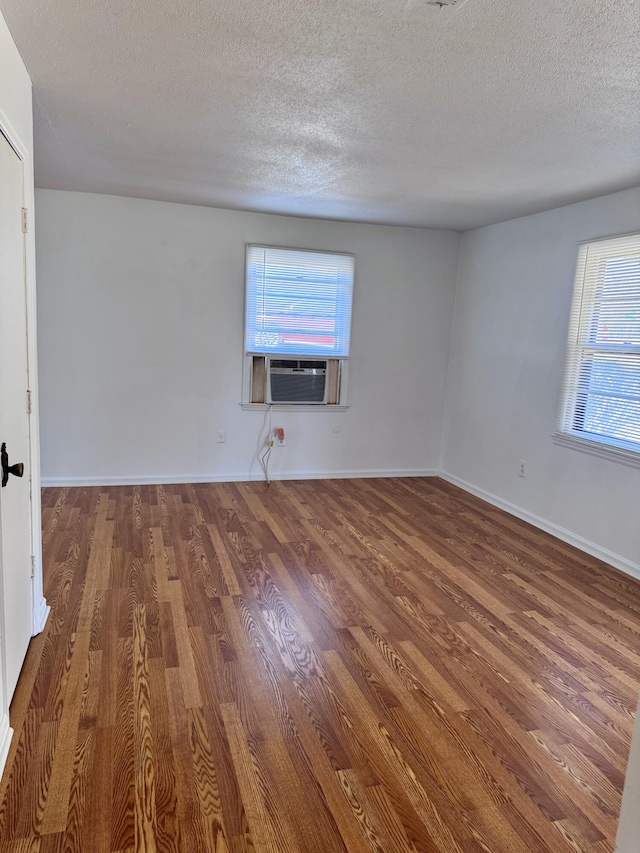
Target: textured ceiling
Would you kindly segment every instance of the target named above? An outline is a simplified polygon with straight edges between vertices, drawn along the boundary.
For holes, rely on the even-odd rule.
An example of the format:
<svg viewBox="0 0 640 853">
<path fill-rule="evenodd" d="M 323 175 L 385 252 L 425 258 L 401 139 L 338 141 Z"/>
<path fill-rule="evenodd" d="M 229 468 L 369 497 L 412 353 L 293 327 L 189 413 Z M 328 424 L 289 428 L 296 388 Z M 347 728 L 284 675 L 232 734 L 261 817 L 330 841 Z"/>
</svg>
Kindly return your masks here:
<svg viewBox="0 0 640 853">
<path fill-rule="evenodd" d="M 353 220 L 466 229 L 640 184 L 640 7 L 637 0 L 470 0 L 461 8 L 440 9 L 426 0 L 0 0 L 0 6 L 33 80 L 36 103 L 36 178 L 38 186 L 126 195 L 224 207 Z"/>
</svg>

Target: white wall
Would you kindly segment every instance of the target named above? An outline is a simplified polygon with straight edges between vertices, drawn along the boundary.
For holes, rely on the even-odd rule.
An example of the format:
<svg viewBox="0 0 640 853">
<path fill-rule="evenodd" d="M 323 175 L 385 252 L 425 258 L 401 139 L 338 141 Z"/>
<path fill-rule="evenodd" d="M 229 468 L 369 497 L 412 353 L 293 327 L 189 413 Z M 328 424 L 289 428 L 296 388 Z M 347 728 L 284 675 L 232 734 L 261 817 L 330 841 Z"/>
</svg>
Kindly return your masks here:
<svg viewBox="0 0 640 853">
<path fill-rule="evenodd" d="M 640 229 L 640 190 L 631 190 L 465 233 L 461 241 L 451 357 L 449 368 L 442 467 L 456 482 L 541 524 L 547 528 L 628 570 L 640 572 L 640 469 L 555 445 L 550 437 L 556 426 L 578 242 Z M 526 460 L 526 479 L 519 478 L 519 460 Z"/>
<path fill-rule="evenodd" d="M 252 242 L 353 252 L 357 256 L 348 411 L 274 412 L 273 425 L 286 427 L 287 447 L 273 450 L 273 476 L 429 472 L 439 465 L 446 371 L 459 236 L 451 232 L 363 225 L 247 213 L 99 195 L 40 190 L 37 194 L 38 234 L 38 291 L 43 481 L 48 482 L 115 482 L 245 478 L 260 473 L 254 459 L 263 413 L 240 410 L 243 351 L 244 243 Z M 227 430 L 227 444 L 216 444 L 217 429 Z"/>
</svg>

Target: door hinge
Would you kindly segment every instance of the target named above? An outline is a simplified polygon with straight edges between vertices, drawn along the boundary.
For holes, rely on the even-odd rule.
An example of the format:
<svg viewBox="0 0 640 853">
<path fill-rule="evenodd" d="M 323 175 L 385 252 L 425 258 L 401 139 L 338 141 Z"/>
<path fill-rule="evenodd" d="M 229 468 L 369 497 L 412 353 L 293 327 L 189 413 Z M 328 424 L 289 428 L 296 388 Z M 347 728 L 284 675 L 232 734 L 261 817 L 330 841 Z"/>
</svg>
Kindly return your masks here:
<svg viewBox="0 0 640 853">
<path fill-rule="evenodd" d="M 31 414 L 32 412 L 32 394 L 31 390 L 27 390 L 27 414 Z"/>
<path fill-rule="evenodd" d="M 28 208 L 22 208 L 22 229 L 23 233 L 27 233 L 29 224 L 28 219 Z"/>
<path fill-rule="evenodd" d="M 35 555 L 31 555 L 30 559 L 31 565 L 31 578 L 35 578 L 35 571 L 36 559 Z"/>
</svg>

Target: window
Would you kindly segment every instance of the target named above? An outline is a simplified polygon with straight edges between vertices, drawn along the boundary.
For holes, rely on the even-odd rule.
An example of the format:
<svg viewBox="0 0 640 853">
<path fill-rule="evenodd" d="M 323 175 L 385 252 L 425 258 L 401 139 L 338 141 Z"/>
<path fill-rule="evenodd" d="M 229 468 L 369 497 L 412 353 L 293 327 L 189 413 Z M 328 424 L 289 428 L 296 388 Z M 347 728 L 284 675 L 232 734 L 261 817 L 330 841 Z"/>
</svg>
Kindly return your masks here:
<svg viewBox="0 0 640 853">
<path fill-rule="evenodd" d="M 338 357 L 347 357 L 349 352 L 354 263 L 354 256 L 331 253 L 284 249 L 250 245 L 247 250 L 245 347 L 248 354 L 265 354 Z"/>
<path fill-rule="evenodd" d="M 333 405 L 345 402 L 346 359 L 349 355 L 354 271 L 353 255 L 248 245 L 246 257 L 245 353 L 249 360 L 249 391 L 245 382 L 244 400 L 253 404 L 277 403 L 275 388 L 276 379 L 278 383 L 280 396 L 291 396 L 291 403 Z"/>
<path fill-rule="evenodd" d="M 635 457 L 640 462 L 640 234 L 584 243 L 579 251 L 571 316 L 559 430 L 560 435 L 616 449 L 623 455 Z"/>
</svg>

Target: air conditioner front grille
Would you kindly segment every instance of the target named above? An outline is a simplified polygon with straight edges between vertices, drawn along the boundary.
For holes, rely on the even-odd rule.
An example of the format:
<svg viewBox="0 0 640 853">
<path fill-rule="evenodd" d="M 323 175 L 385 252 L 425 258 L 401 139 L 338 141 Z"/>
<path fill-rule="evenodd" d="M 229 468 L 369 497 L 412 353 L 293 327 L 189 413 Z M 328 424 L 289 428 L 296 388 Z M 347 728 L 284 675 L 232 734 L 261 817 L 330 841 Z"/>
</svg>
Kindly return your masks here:
<svg viewBox="0 0 640 853">
<path fill-rule="evenodd" d="M 321 404 L 326 402 L 326 361 L 273 360 L 270 364 L 269 371 L 269 397 L 271 403 L 312 403 Z"/>
</svg>

